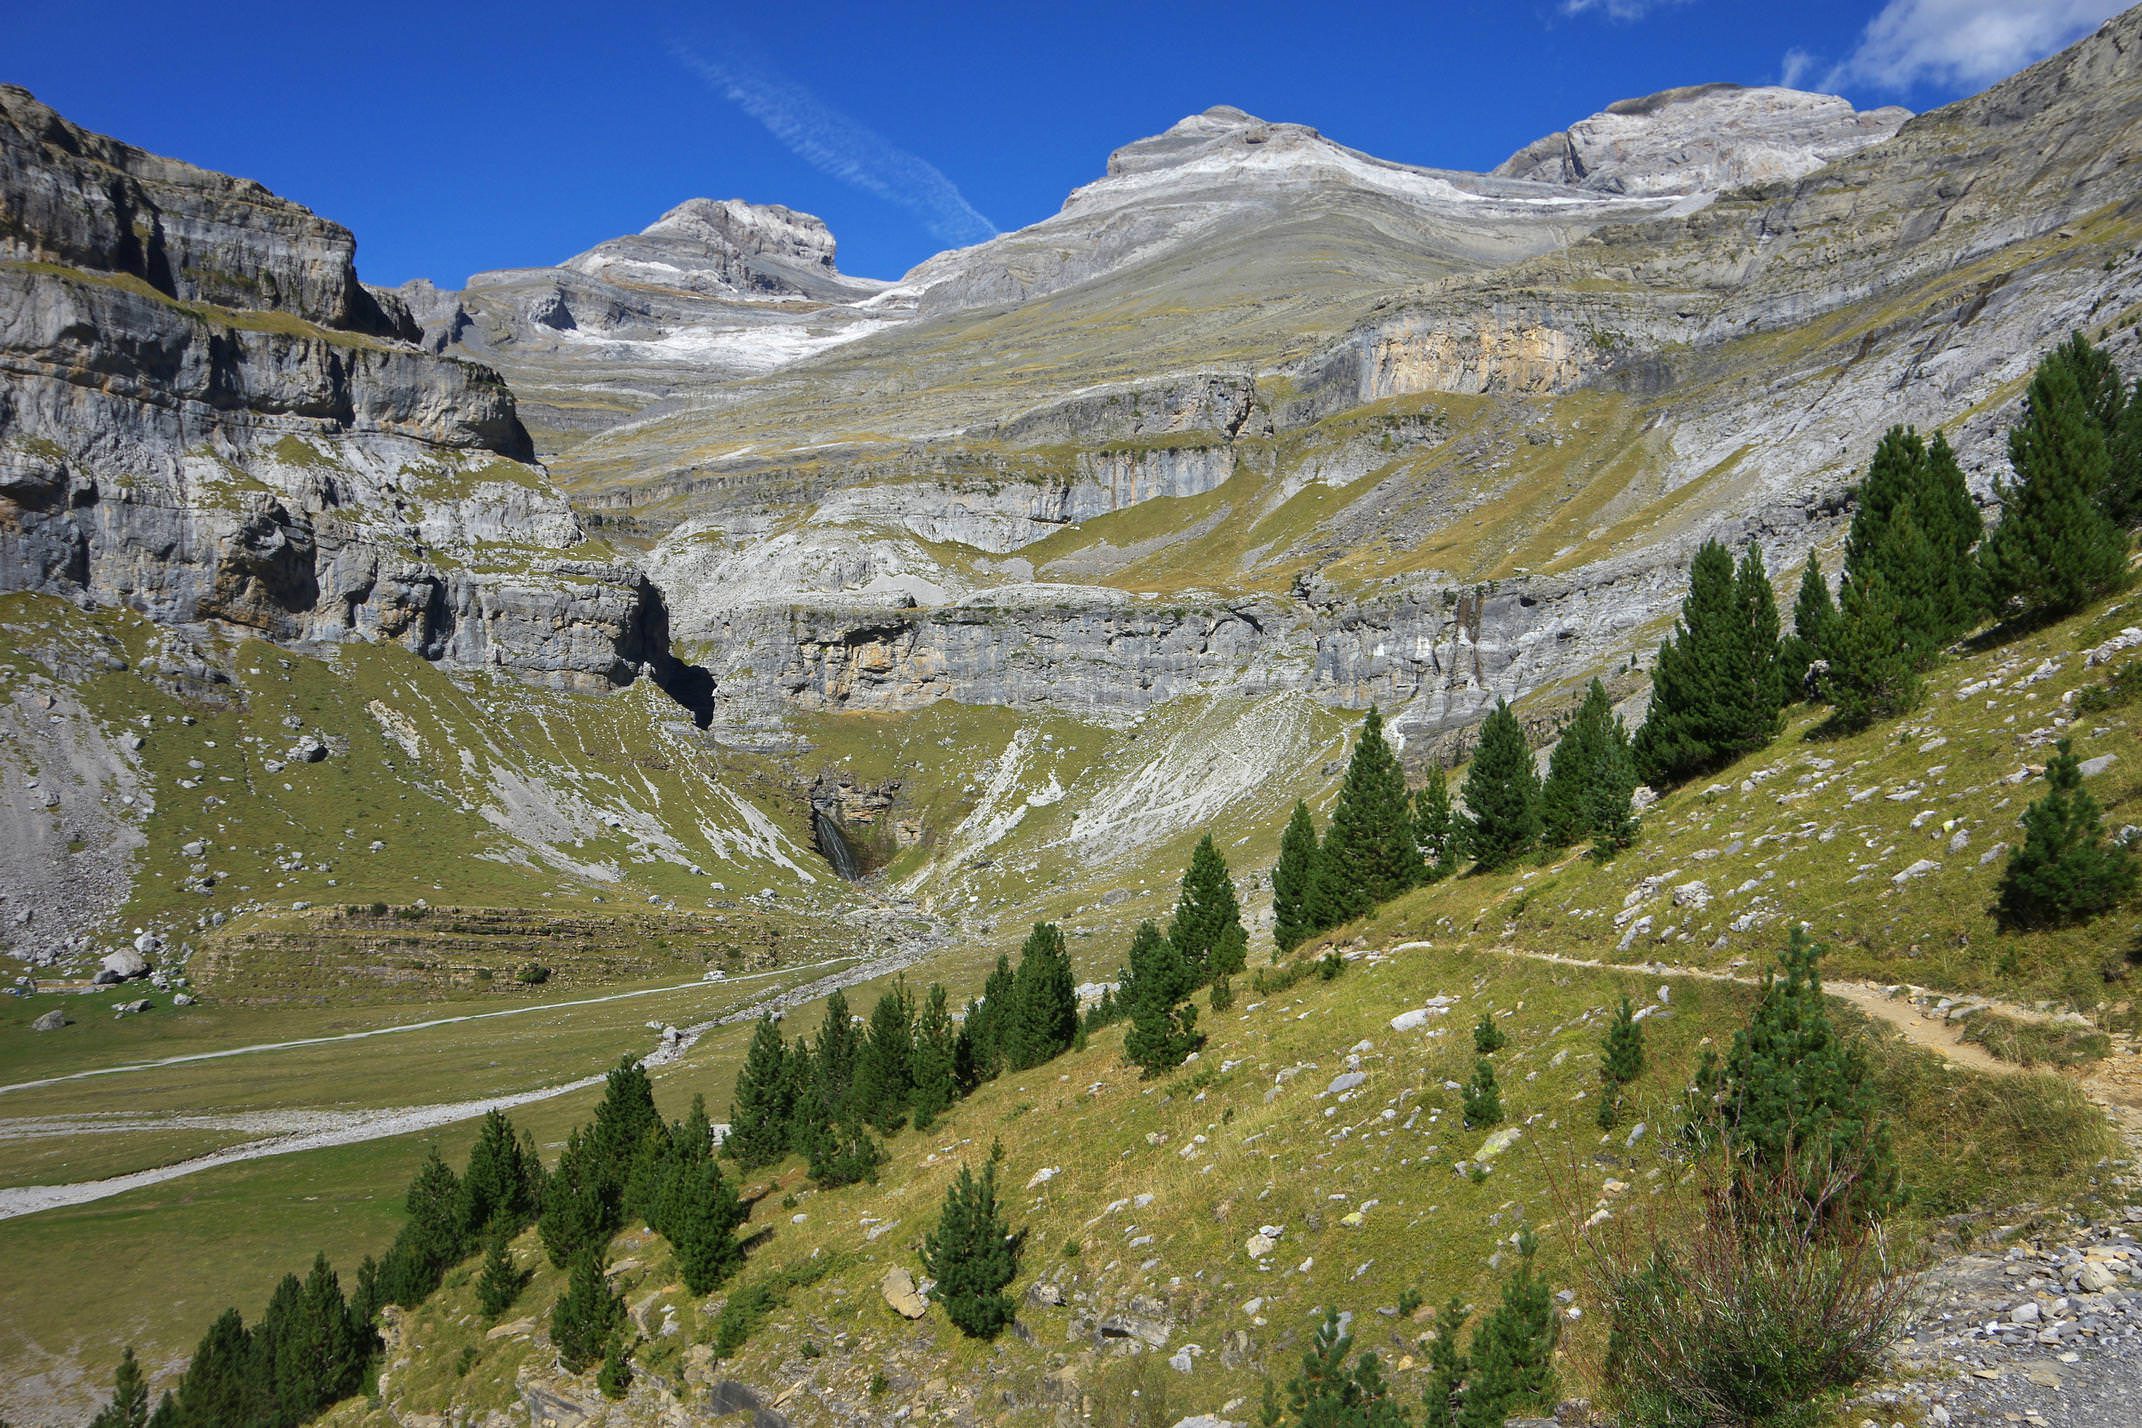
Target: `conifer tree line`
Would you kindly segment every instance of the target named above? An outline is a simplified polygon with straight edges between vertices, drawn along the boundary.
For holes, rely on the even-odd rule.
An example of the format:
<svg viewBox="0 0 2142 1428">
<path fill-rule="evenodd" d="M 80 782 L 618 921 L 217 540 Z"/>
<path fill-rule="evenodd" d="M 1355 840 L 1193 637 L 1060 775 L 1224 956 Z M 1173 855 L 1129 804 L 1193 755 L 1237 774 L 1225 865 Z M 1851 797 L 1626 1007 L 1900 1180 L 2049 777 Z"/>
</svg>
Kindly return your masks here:
<svg viewBox="0 0 2142 1428">
<path fill-rule="evenodd" d="M 1543 781 L 1522 726 L 1504 700 L 1483 721 L 1458 807 L 1441 766 L 1432 767 L 1421 788 L 1409 793 L 1402 768 L 1386 737 L 1380 712 L 1371 706 L 1356 741 L 1328 826 L 1321 838 L 1307 804 L 1298 803 L 1284 832 L 1272 877 L 1275 946 L 1283 954 L 1310 937 L 1344 924 L 1401 893 L 1452 876 L 1470 863 L 1481 872 L 1499 869 L 1527 855 L 1585 844 L 1600 859 L 1632 844 L 1639 830 L 1632 803 L 1638 779 L 1630 737 L 1603 684 L 1595 678 L 1555 746 Z"/>
<path fill-rule="evenodd" d="M 1146 1077 L 1161 1075 L 1184 1062 L 1204 1041 L 1196 1029 L 1197 1008 L 1188 1000 L 1200 988 L 1210 986 L 1210 1004 L 1216 1012 L 1232 1004 L 1231 978 L 1244 970 L 1247 960 L 1247 931 L 1229 867 L 1208 833 L 1197 843 L 1180 885 L 1177 905 L 1165 932 L 1148 919 L 1135 930 L 1116 983 L 1087 1014 L 1086 1030 L 1094 1030 L 1118 1020 L 1127 1020 L 1123 1056 Z"/>
<path fill-rule="evenodd" d="M 628 1057 L 610 1072 L 594 1120 L 572 1133 L 557 1166 L 546 1174 L 532 1138 L 496 1109 L 485 1115 L 463 1171 L 457 1175 L 433 1147 L 403 1196 L 406 1218 L 385 1255 L 363 1259 L 348 1294 L 323 1255 L 304 1278 L 286 1274 L 255 1323 L 229 1308 L 210 1325 L 177 1385 L 150 1412 L 131 1350 L 121 1362 L 113 1400 L 96 1420 L 101 1428 L 295 1428 L 360 1389 L 380 1345 L 376 1324 L 385 1305 L 418 1306 L 438 1288 L 449 1269 L 480 1252 L 477 1299 L 487 1317 L 499 1318 L 516 1302 L 531 1276 L 515 1259 L 510 1243 L 533 1224 L 552 1262 L 574 1273 L 551 1321 L 562 1364 L 574 1373 L 607 1359 L 603 1388 L 620 1394 L 630 1378 L 620 1312 L 587 1309 L 596 1283 L 602 1307 L 615 1304 L 603 1278 L 603 1254 L 613 1233 L 635 1218 L 669 1240 L 687 1289 L 701 1295 L 719 1286 L 743 1260 L 736 1233 L 746 1209 L 714 1160 L 712 1130 L 700 1097 L 682 1122 L 660 1120 L 645 1069 Z"/>
<path fill-rule="evenodd" d="M 945 988 L 933 982 L 918 1005 L 902 980 L 878 998 L 860 1031 L 840 990 L 828 998 L 816 1037 L 786 1043 L 773 1016 L 761 1017 L 738 1079 L 723 1151 L 746 1170 L 762 1169 L 793 1153 L 805 1158 L 811 1178 L 824 1187 L 874 1179 L 885 1154 L 879 1139 L 909 1124 L 925 1131 L 957 1101 L 1005 1071 L 1037 1068 L 1071 1047 L 1081 1031 L 1076 984 L 1063 931 L 1055 924 L 1039 923 L 1025 940 L 1016 965 L 1001 955 L 978 997 L 955 1018 Z"/>
<path fill-rule="evenodd" d="M 2003 519 L 1988 532 L 1946 436 L 1893 426 L 1879 441 L 1858 487 L 1835 596 L 1813 553 L 1803 569 L 1789 632 L 1782 635 L 1759 551 L 1751 544 L 1737 562 L 1723 544 L 1708 541 L 1695 556 L 1680 618 L 1653 665 L 1651 706 L 1635 740 L 1637 772 L 1660 789 L 1712 773 L 1775 737 L 1785 705 L 1807 696 L 1831 706 L 1830 730 L 1852 732 L 1915 707 L 1924 675 L 1944 649 L 1988 621 L 2029 624 L 2070 614 L 2125 580 L 2132 527 L 2142 520 L 2142 402 L 2101 351 L 2079 332 L 2040 361 L 2006 445 L 2013 479 L 1997 485 Z"/>
</svg>

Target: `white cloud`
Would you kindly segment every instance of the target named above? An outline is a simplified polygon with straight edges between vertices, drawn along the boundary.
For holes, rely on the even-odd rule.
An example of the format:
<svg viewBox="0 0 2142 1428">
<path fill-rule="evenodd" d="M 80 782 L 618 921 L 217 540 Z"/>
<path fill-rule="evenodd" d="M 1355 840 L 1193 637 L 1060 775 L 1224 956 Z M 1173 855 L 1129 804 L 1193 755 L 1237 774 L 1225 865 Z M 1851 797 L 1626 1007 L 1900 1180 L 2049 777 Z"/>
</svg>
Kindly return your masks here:
<svg viewBox="0 0 2142 1428">
<path fill-rule="evenodd" d="M 1818 57 L 1806 49 L 1795 47 L 1788 50 L 1782 59 L 1779 83 L 1788 88 L 1800 88 L 1803 80 L 1813 71 L 1818 61 Z"/>
<path fill-rule="evenodd" d="M 1855 50 L 1826 74 L 1820 87 L 1831 90 L 1854 84 L 1900 93 L 1922 83 L 1958 88 L 1978 88 L 2010 74 L 2084 36 L 2105 19 L 2125 8 L 2132 0 L 1889 0 L 1866 28 Z"/>
<path fill-rule="evenodd" d="M 995 236 L 999 229 L 967 201 L 954 183 L 926 160 L 897 146 L 865 125 L 819 100 L 811 91 L 764 68 L 739 59 L 708 59 L 681 45 L 673 48 L 677 58 L 759 123 L 783 145 L 818 170 L 914 213 L 940 242 L 967 245 Z"/>
<path fill-rule="evenodd" d="M 1562 0 L 1561 9 L 1563 14 L 1573 16 L 1594 13 L 1602 14 L 1611 20 L 1619 22 L 1632 22 L 1643 18 L 1653 11 L 1673 5 L 1687 3 L 1687 0 Z"/>
</svg>

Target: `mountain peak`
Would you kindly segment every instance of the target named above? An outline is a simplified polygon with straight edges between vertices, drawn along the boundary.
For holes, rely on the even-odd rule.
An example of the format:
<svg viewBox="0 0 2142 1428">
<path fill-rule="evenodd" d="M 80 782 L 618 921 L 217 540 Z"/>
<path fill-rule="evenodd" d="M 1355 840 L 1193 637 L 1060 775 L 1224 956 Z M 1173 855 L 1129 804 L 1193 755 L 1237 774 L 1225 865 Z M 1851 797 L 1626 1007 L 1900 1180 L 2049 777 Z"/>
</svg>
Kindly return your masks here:
<svg viewBox="0 0 2142 1428">
<path fill-rule="evenodd" d="M 805 292 L 827 279 L 838 280 L 835 239 L 820 218 L 779 205 L 758 205 L 739 199 L 693 198 L 680 203 L 635 235 L 611 239 L 567 260 L 561 267 L 612 282 L 681 289 L 693 292 Z"/>
</svg>

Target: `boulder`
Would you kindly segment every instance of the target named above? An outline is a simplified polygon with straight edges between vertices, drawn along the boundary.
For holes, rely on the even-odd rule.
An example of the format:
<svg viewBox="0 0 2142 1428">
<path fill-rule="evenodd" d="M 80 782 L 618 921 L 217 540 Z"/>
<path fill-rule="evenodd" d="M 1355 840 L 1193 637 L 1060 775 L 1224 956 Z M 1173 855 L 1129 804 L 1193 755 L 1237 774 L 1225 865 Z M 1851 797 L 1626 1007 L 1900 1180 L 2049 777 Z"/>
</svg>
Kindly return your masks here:
<svg viewBox="0 0 2142 1428">
<path fill-rule="evenodd" d="M 115 985 L 147 976 L 153 967 L 147 956 L 137 947 L 114 952 L 103 958 L 93 980 L 95 985 Z"/>
<path fill-rule="evenodd" d="M 903 1317 L 912 1320 L 921 1319 L 927 1311 L 927 1303 L 910 1272 L 905 1267 L 893 1266 L 887 1270 L 881 1281 L 881 1294 L 888 1306 Z"/>
<path fill-rule="evenodd" d="M 33 1021 L 31 1025 L 32 1030 L 41 1032 L 59 1029 L 72 1023 L 63 1010 L 55 1008 L 43 1014 Z"/>
</svg>

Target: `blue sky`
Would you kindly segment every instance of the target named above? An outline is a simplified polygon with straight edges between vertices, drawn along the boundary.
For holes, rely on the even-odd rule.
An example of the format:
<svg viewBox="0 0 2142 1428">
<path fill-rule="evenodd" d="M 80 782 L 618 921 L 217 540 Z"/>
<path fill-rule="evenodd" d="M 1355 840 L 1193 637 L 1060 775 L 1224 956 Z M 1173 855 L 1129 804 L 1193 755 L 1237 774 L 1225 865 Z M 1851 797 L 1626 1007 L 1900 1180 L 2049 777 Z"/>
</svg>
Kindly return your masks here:
<svg viewBox="0 0 2142 1428">
<path fill-rule="evenodd" d="M 424 275 L 453 286 L 477 269 L 555 262 L 606 237 L 641 227 L 687 196 L 739 197 L 815 211 L 834 227 L 845 271 L 889 278 L 943 247 L 1047 217 L 1071 188 L 1101 174 L 1108 150 L 1217 102 L 1316 127 L 1347 145 L 1404 162 L 1475 169 L 1616 99 L 1696 81 L 1796 82 L 1872 103 L 1929 108 L 1974 90 L 2094 28 L 2121 0 L 1413 0 L 1413 4 L 1111 3 L 1066 6 L 769 4 L 407 3 L 17 4 L 8 17 L 0 80 L 25 85 L 73 120 L 160 152 L 254 178 L 356 230 L 363 276 L 386 284 Z"/>
</svg>

